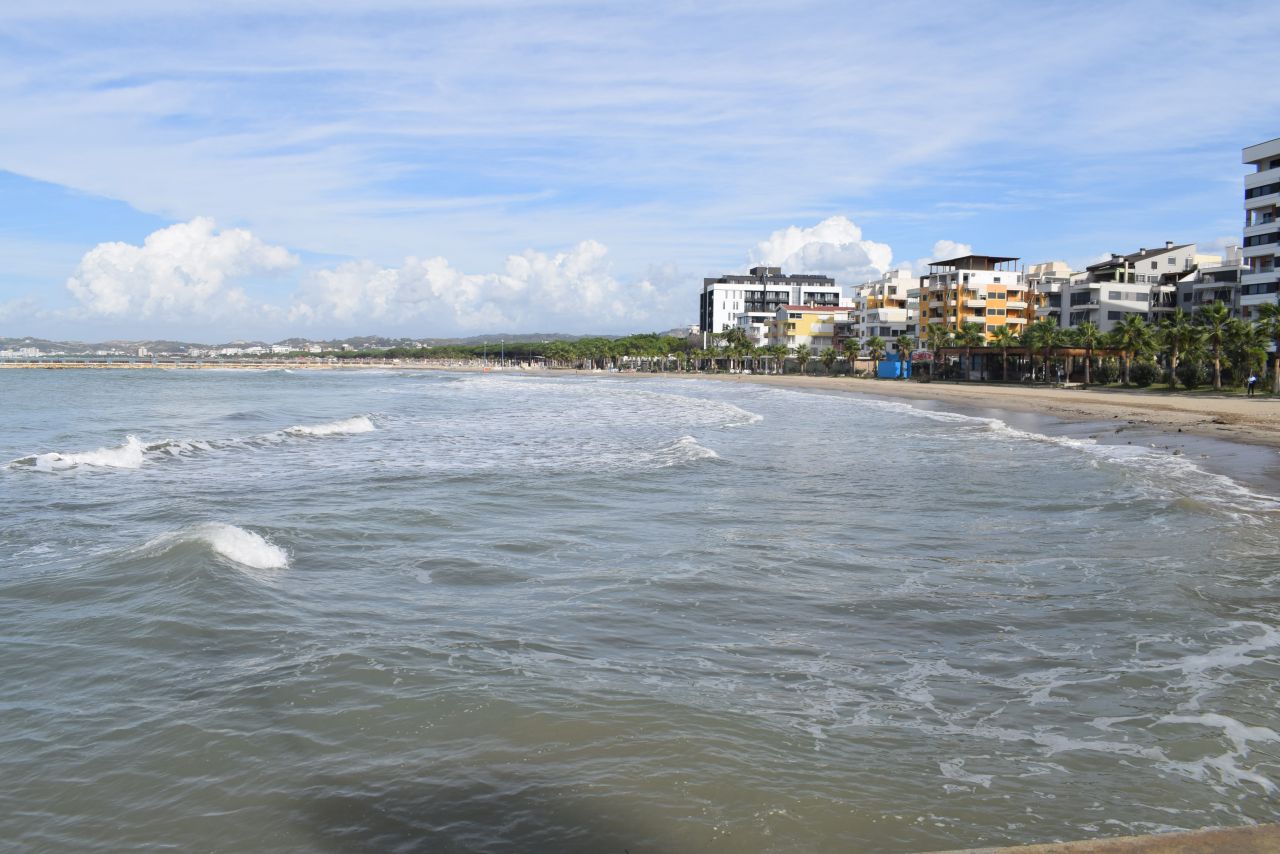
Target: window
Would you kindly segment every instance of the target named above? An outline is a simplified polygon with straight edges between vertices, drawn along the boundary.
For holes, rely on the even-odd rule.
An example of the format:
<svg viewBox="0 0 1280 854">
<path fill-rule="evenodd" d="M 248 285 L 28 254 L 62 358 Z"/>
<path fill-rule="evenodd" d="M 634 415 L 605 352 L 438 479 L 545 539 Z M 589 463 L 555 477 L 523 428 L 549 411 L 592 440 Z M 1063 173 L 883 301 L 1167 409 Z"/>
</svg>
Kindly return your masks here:
<svg viewBox="0 0 1280 854">
<path fill-rule="evenodd" d="M 1182 301 L 1185 303 L 1190 303 L 1193 297 L 1193 293 L 1187 292 L 1182 295 Z"/>
<path fill-rule="evenodd" d="M 1113 300 L 1120 300 L 1124 299 L 1123 293 L 1118 291 L 1108 291 L 1108 299 Z"/>
<path fill-rule="evenodd" d="M 799 313 L 789 313 L 788 318 L 792 320 L 800 319 L 803 316 Z M 795 324 L 789 324 L 789 327 L 794 328 Z"/>
<path fill-rule="evenodd" d="M 1108 311 L 1108 320 L 1121 320 L 1125 313 L 1121 311 Z"/>
<path fill-rule="evenodd" d="M 997 276 L 996 275 L 993 279 L 994 283 L 1001 283 L 1001 277 Z"/>
<path fill-rule="evenodd" d="M 1176 257 L 1171 255 L 1167 259 L 1167 264 L 1170 266 L 1176 266 L 1177 262 Z"/>
<path fill-rule="evenodd" d="M 1156 261 L 1151 261 L 1150 263 L 1152 271 L 1158 269 L 1158 262 Z"/>
</svg>

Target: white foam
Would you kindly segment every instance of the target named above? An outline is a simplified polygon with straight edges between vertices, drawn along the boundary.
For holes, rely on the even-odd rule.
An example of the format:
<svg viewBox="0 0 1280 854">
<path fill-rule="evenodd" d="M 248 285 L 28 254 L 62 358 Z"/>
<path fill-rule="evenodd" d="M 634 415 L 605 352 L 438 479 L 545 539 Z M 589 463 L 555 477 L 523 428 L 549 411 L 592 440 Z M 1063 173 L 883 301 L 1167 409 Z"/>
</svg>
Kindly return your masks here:
<svg viewBox="0 0 1280 854">
<path fill-rule="evenodd" d="M 720 459 L 719 455 L 713 450 L 699 444 L 693 436 L 682 436 L 671 443 L 659 449 L 652 454 L 651 458 L 660 468 L 664 468 L 709 459 Z"/>
<path fill-rule="evenodd" d="M 124 469 L 136 469 L 142 466 L 146 447 L 137 437 L 129 435 L 124 444 L 116 447 L 66 454 L 54 452 L 24 457 L 11 461 L 10 466 L 27 466 L 42 471 L 54 472 L 80 467 L 94 467 Z"/>
<path fill-rule="evenodd" d="M 284 429 L 283 433 L 296 436 L 322 436 L 356 434 L 370 432 L 376 429 L 369 417 L 362 415 L 345 419 L 313 425 L 297 425 Z"/>
<path fill-rule="evenodd" d="M 207 546 L 216 554 L 245 568 L 253 570 L 278 570 L 287 568 L 289 561 L 288 553 L 282 548 L 270 542 L 257 533 L 233 525 L 222 523 L 205 523 L 162 535 L 146 543 L 140 550 L 149 553 L 157 553 L 165 551 L 181 543 L 201 543 Z"/>
</svg>

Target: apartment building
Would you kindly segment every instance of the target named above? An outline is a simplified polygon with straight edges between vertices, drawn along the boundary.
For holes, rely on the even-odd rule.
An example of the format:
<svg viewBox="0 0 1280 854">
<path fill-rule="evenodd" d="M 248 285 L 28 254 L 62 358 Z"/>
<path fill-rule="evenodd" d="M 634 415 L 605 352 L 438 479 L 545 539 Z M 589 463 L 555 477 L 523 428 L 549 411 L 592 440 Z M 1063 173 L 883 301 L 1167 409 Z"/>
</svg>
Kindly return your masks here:
<svg viewBox="0 0 1280 854">
<path fill-rule="evenodd" d="M 1031 265 L 1025 270 L 1024 277 L 1030 296 L 1029 301 L 1033 302 L 1036 320 L 1048 320 L 1058 326 L 1066 326 L 1066 314 L 1062 309 L 1064 295 L 1068 290 L 1073 272 L 1065 261 L 1051 261 Z"/>
<path fill-rule="evenodd" d="M 840 306 L 842 294 L 840 286 L 829 276 L 806 274 L 784 275 L 779 267 L 752 267 L 747 275 L 732 274 L 705 279 L 699 302 L 699 328 L 704 333 L 721 333 L 737 325 L 739 316 L 752 313 L 773 317 L 781 306 L 790 305 L 833 307 Z"/>
<path fill-rule="evenodd" d="M 1113 329 L 1127 315 L 1136 314 L 1151 322 L 1157 322 L 1174 311 L 1178 304 L 1178 282 L 1197 269 L 1200 262 L 1221 263 L 1221 257 L 1198 254 L 1195 243 L 1178 245 L 1167 240 L 1163 247 L 1154 249 L 1141 248 L 1136 252 L 1125 256 L 1116 254 L 1073 275 L 1066 293 L 1066 326 L 1074 327 L 1088 321 L 1105 333 Z"/>
<path fill-rule="evenodd" d="M 847 324 L 855 310 L 851 307 L 825 307 L 798 305 L 785 305 L 778 308 L 771 331 L 769 344 L 785 346 L 792 351 L 801 346 L 808 346 L 814 355 L 835 346 L 836 324 Z"/>
<path fill-rule="evenodd" d="M 1257 305 L 1276 302 L 1280 291 L 1280 267 L 1277 256 L 1277 248 L 1280 242 L 1280 138 L 1243 148 L 1242 162 L 1255 170 L 1244 177 L 1244 203 L 1245 217 L 1238 305 L 1238 313 L 1246 319 L 1256 319 Z"/>
<path fill-rule="evenodd" d="M 907 293 L 918 300 L 918 334 L 923 335 L 928 325 L 937 324 L 949 330 L 958 329 L 962 323 L 976 323 L 982 326 L 989 340 L 999 327 L 1010 326 L 1020 334 L 1035 316 L 1034 303 L 1028 299 L 1028 289 L 1015 257 L 971 255 L 930 263 L 927 274 L 920 277 L 917 287 Z"/>
<path fill-rule="evenodd" d="M 854 310 L 848 322 L 840 325 L 837 331 L 837 345 L 841 347 L 845 340 L 853 340 L 860 349 L 863 342 L 876 335 L 890 342 L 904 334 L 917 335 L 918 298 L 907 295 L 915 289 L 915 279 L 908 270 L 899 269 L 887 272 L 879 279 L 854 287 L 851 302 Z"/>
<path fill-rule="evenodd" d="M 1193 314 L 1199 308 L 1220 300 L 1231 309 L 1233 316 L 1242 316 L 1240 301 L 1240 283 L 1243 267 L 1241 248 L 1237 246 L 1228 246 L 1224 258 L 1218 263 L 1205 263 L 1179 281 L 1177 288 L 1179 305 L 1186 313 Z"/>
</svg>

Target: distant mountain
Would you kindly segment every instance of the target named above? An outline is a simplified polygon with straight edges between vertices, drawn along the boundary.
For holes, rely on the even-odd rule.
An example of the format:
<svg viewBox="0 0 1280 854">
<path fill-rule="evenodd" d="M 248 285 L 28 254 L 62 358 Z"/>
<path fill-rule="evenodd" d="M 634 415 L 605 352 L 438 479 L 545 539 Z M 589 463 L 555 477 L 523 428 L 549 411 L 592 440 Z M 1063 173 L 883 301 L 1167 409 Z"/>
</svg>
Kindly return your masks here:
<svg viewBox="0 0 1280 854">
<path fill-rule="evenodd" d="M 341 339 L 321 339 L 293 337 L 274 342 L 240 340 L 215 344 L 159 339 L 137 340 L 111 340 L 99 342 L 61 341 L 30 337 L 0 337 L 0 350 L 33 349 L 42 354 L 88 355 L 100 352 L 135 354 L 141 347 L 153 354 L 180 354 L 193 350 L 215 350 L 227 348 L 271 347 L 272 343 L 300 349 L 310 344 L 319 344 L 326 350 L 339 350 L 346 346 L 357 350 L 386 349 L 394 347 L 411 347 L 470 346 L 507 343 L 538 343 L 552 341 L 576 341 L 588 336 L 572 335 L 561 333 L 498 333 L 456 338 L 414 338 L 374 336 L 358 336 Z M 611 335 L 598 337 L 616 338 L 621 336 Z"/>
</svg>

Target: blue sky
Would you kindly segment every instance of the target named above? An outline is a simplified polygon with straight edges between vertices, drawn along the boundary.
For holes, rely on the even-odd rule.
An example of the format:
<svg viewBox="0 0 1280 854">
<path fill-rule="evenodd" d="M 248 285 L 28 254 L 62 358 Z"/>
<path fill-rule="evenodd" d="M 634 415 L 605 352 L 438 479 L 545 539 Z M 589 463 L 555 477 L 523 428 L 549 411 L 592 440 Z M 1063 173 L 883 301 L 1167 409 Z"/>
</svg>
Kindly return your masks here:
<svg viewBox="0 0 1280 854">
<path fill-rule="evenodd" d="M 699 279 L 766 261 L 831 272 L 847 283 L 873 275 L 888 251 L 894 267 L 930 259 L 939 240 L 985 252 L 1082 265 L 1103 254 L 1172 240 L 1214 247 L 1242 231 L 1240 148 L 1280 135 L 1280 89 L 1263 58 L 1280 37 L 1274 3 L 699 3 L 226 1 L 209 10 L 150 0 L 45 3 L 0 8 L 0 334 L 90 339 L 162 336 L 200 339 L 368 334 L 449 335 L 491 331 L 629 332 L 694 321 Z"/>
</svg>

